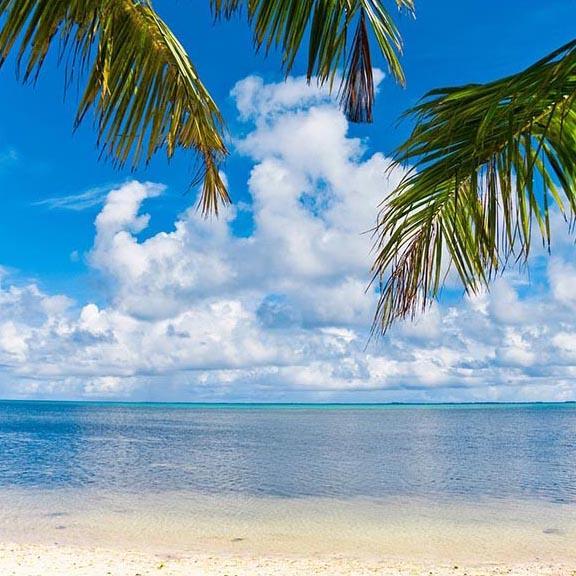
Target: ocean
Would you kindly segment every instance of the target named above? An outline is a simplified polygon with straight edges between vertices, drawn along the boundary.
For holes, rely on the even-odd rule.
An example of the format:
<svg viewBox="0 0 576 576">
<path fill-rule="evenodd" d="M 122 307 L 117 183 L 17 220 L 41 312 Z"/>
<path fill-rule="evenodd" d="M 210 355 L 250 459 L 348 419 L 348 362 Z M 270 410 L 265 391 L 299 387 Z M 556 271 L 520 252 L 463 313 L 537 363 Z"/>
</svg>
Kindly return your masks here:
<svg viewBox="0 0 576 576">
<path fill-rule="evenodd" d="M 391 553 L 430 554 L 456 546 L 500 557 L 522 550 L 552 556 L 567 552 L 576 534 L 576 406 L 572 404 L 376 405 L 316 405 L 136 404 L 0 401 L 0 537 L 12 541 L 88 541 L 106 545 L 122 539 L 136 546 L 187 549 L 203 546 L 277 550 L 283 552 L 308 546 L 318 554 L 332 549 Z"/>
</svg>

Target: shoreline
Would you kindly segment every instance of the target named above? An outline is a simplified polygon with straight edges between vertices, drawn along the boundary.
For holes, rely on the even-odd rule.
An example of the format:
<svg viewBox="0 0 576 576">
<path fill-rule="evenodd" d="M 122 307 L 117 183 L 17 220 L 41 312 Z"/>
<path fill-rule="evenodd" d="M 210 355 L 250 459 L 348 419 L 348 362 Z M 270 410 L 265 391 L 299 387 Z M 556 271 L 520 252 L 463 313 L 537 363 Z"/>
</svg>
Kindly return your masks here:
<svg viewBox="0 0 576 576">
<path fill-rule="evenodd" d="M 451 575 L 484 576 L 514 574 L 521 576 L 576 576 L 576 506 L 530 502 L 479 501 L 475 503 L 418 501 L 414 499 L 360 500 L 242 498 L 179 493 L 126 495 L 85 491 L 42 491 L 0 490 L 0 576 L 148 576 L 159 573 L 177 576 L 344 576 L 378 574 L 382 576 L 446 576 Z"/>
<path fill-rule="evenodd" d="M 452 576 L 458 575 L 473 576 L 573 576 L 576 572 L 576 564 L 557 562 L 534 561 L 505 563 L 451 563 L 414 561 L 391 559 L 361 559 L 338 555 L 324 556 L 299 556 L 236 554 L 165 554 L 148 552 L 122 551 L 116 548 L 101 548 L 42 544 L 0 543 L 0 573 L 4 576 L 29 576 L 33 575 L 70 576 L 147 576 L 162 574 L 173 576 L 364 576 L 375 574 L 382 576 Z"/>
</svg>

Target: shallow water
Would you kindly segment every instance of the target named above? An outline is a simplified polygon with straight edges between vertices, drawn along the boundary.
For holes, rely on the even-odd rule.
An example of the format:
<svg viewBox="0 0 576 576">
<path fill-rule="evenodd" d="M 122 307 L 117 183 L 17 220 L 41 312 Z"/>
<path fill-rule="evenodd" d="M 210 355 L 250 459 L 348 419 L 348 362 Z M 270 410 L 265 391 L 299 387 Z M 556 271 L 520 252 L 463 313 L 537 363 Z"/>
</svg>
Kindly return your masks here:
<svg viewBox="0 0 576 576">
<path fill-rule="evenodd" d="M 576 408 L 572 405 L 376 406 L 206 406 L 0 402 L 0 536 L 5 540 L 77 542 L 175 550 L 205 550 L 331 553 L 359 555 L 435 556 L 502 558 L 571 557 L 576 531 Z"/>
</svg>

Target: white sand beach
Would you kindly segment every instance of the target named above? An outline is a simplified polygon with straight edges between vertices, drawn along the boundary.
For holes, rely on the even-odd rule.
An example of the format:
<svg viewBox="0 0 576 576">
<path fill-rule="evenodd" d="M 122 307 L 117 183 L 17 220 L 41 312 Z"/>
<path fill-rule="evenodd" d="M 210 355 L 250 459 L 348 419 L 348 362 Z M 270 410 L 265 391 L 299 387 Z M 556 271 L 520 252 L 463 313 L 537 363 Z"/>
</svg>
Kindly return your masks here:
<svg viewBox="0 0 576 576">
<path fill-rule="evenodd" d="M 349 558 L 338 556 L 320 556 L 314 557 L 250 555 L 185 555 L 121 552 L 114 549 L 86 548 L 52 545 L 1 544 L 0 549 L 0 575 L 5 576 L 150 576 L 155 575 L 178 576 L 314 576 L 318 575 L 345 576 L 366 576 L 370 575 L 391 576 L 500 576 L 575 576 L 576 564 L 553 562 L 500 563 L 453 564 L 437 562 L 410 562 L 395 560 L 374 560 Z"/>
</svg>

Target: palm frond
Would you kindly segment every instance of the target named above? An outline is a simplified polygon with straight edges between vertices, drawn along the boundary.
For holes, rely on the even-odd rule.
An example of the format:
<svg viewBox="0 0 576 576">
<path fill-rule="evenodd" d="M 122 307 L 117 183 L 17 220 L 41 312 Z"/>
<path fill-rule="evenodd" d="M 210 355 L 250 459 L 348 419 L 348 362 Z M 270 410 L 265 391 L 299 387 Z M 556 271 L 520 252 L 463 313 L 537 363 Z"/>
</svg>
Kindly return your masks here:
<svg viewBox="0 0 576 576">
<path fill-rule="evenodd" d="M 550 244 L 550 206 L 553 202 L 570 220 L 576 212 L 576 41 L 572 41 L 521 73 L 491 83 L 436 90 L 428 94 L 422 103 L 407 113 L 416 121 L 412 134 L 398 150 L 397 164 L 411 163 L 412 167 L 385 202 L 376 228 L 377 254 L 373 268 L 374 280 L 380 284 L 380 297 L 373 329 L 385 332 L 396 319 L 412 316 L 437 297 L 451 266 L 456 270 L 466 291 L 473 293 L 484 287 L 511 262 L 525 263 L 530 253 L 533 234 L 537 234 L 548 248 Z"/>
<path fill-rule="evenodd" d="M 68 81 L 74 75 L 88 78 L 76 117 L 77 126 L 91 110 L 95 116 L 99 143 L 104 154 L 110 156 L 119 166 L 130 162 L 134 166 L 149 160 L 161 148 L 170 158 L 177 148 L 191 149 L 197 153 L 200 167 L 199 175 L 203 180 L 201 207 L 204 212 L 217 212 L 219 203 L 230 201 L 217 166 L 226 153 L 222 135 L 222 121 L 218 109 L 200 80 L 194 67 L 182 46 L 146 0 L 0 0 L 0 65 L 15 50 L 23 81 L 34 79 L 38 74 L 50 49 L 57 41 L 61 57 L 68 62 Z"/>
<path fill-rule="evenodd" d="M 359 122 L 372 122 L 372 115 L 374 88 L 368 33 L 364 14 L 362 14 L 353 42 L 353 48 L 351 53 L 342 91 L 341 104 L 347 117 Z"/>
<path fill-rule="evenodd" d="M 404 85 L 405 79 L 399 59 L 402 47 L 400 35 L 394 22 L 381 0 L 211 0 L 212 9 L 216 16 L 230 17 L 244 8 L 253 27 L 256 47 L 269 51 L 273 46 L 281 49 L 285 73 L 291 72 L 301 47 L 307 40 L 308 50 L 307 77 L 309 81 L 315 76 L 321 85 L 327 82 L 332 87 L 337 74 L 341 67 L 345 68 L 341 89 L 341 99 L 348 118 L 352 122 L 371 121 L 374 96 L 373 74 L 368 29 L 369 24 L 376 44 L 397 81 Z M 414 11 L 413 0 L 396 0 L 397 7 Z M 355 26 L 356 31 L 350 52 L 347 55 L 347 39 L 350 28 Z"/>
</svg>

